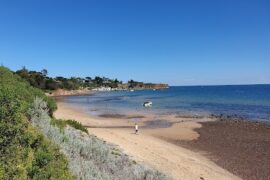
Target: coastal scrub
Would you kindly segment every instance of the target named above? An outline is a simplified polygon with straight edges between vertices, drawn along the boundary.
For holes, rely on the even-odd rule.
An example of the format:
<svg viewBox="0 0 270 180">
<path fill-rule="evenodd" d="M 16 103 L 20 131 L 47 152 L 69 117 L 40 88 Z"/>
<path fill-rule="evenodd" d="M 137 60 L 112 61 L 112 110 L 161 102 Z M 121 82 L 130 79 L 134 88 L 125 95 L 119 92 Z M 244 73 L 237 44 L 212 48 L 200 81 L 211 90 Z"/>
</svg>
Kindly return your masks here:
<svg viewBox="0 0 270 180">
<path fill-rule="evenodd" d="M 99 139 L 82 131 L 66 125 L 60 128 L 53 124 L 57 121 L 51 119 L 48 113 L 48 109 L 46 103 L 40 98 L 36 98 L 28 112 L 32 123 L 36 127 L 48 138 L 60 147 L 61 151 L 65 154 L 68 159 L 70 168 L 77 179 L 114 179 L 151 180 L 153 179 L 158 180 L 169 179 L 165 175 L 157 171 L 136 163 L 120 151 L 116 150 L 115 146 L 110 145 Z"/>
<path fill-rule="evenodd" d="M 54 109 L 49 98 L 43 97 L 42 92 L 31 87 L 25 82 L 21 82 L 21 80 L 18 76 L 14 75 L 6 68 L 0 67 L 0 179 L 63 179 L 68 180 L 73 178 L 68 168 L 68 162 L 64 155 L 59 151 L 58 147 L 50 142 L 35 128 L 31 124 L 26 114 L 26 111 L 30 105 L 34 95 L 40 95 L 50 104 L 48 112 Z"/>
</svg>

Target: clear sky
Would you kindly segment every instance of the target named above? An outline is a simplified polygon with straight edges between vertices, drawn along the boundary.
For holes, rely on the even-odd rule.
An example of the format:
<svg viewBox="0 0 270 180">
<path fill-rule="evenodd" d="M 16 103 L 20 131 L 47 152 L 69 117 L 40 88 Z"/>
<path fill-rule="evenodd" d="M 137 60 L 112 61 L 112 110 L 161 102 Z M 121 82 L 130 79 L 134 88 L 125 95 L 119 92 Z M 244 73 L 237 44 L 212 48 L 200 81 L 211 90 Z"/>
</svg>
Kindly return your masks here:
<svg viewBox="0 0 270 180">
<path fill-rule="evenodd" d="M 240 84 L 270 83 L 270 0 L 264 0 L 175 0 L 152 0 L 103 0 L 70 1 L 66 0 L 0 0 L 0 63 L 14 70 L 25 66 L 30 69 L 39 70 L 46 68 L 51 76 L 81 76 L 81 77 L 98 75 L 121 79 L 125 81 L 131 79 L 150 82 L 165 82 L 171 85 Z"/>
</svg>

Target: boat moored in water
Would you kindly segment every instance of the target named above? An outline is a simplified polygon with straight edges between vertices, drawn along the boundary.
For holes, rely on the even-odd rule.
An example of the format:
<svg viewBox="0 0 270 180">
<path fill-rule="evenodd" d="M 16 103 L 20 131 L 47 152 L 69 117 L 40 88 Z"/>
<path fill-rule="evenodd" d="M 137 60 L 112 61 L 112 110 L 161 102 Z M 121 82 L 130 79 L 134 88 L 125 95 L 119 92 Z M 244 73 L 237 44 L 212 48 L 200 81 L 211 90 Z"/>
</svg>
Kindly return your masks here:
<svg viewBox="0 0 270 180">
<path fill-rule="evenodd" d="M 152 107 L 152 103 L 153 104 L 151 101 L 147 101 L 143 103 L 143 106 L 146 107 Z"/>
</svg>

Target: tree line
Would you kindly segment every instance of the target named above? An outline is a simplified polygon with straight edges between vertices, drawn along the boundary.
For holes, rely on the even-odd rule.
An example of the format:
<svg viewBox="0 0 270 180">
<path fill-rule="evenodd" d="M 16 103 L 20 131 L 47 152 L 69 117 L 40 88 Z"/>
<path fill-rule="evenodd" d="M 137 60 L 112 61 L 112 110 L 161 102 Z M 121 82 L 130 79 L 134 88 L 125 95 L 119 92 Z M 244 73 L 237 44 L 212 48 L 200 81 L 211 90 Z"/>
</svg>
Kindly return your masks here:
<svg viewBox="0 0 270 180">
<path fill-rule="evenodd" d="M 103 87 L 101 86 L 107 87 L 116 88 L 123 82 L 116 79 L 112 79 L 104 77 L 101 77 L 97 76 L 93 78 L 89 77 L 82 78 L 80 77 L 75 77 L 67 78 L 60 76 L 58 76 L 54 78 L 48 76 L 48 71 L 45 69 L 41 70 L 40 72 L 36 71 L 29 70 L 24 67 L 21 69 L 16 71 L 15 73 L 30 83 L 30 85 L 43 90 L 55 90 L 59 89 L 76 90 L 80 88 L 90 88 Z"/>
<path fill-rule="evenodd" d="M 157 85 L 161 85 L 165 87 L 168 86 L 165 84 L 158 84 L 140 82 L 132 80 L 130 80 L 126 83 L 122 83 L 124 82 L 117 79 L 109 79 L 111 78 L 97 76 L 93 78 L 88 76 L 83 78 L 79 77 L 74 77 L 66 78 L 61 76 L 53 77 L 49 77 L 48 75 L 48 71 L 45 69 L 38 71 L 29 70 L 25 67 L 22 67 L 22 69 L 16 71 L 15 74 L 19 75 L 21 78 L 27 81 L 33 86 L 37 88 L 41 89 L 45 91 L 58 90 L 56 89 L 76 90 L 82 88 L 87 88 L 91 89 L 101 87 L 119 88 L 126 89 L 149 89 L 157 87 L 155 86 Z"/>
</svg>

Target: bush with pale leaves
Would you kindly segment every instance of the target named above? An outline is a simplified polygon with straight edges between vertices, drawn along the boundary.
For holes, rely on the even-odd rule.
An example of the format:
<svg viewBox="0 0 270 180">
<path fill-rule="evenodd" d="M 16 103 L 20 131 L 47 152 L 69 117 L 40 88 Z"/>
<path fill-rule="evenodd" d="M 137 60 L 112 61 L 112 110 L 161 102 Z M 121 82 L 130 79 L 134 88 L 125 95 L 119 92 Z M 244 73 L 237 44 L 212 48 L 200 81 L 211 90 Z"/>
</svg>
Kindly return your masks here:
<svg viewBox="0 0 270 180">
<path fill-rule="evenodd" d="M 79 179 L 114 179 L 137 180 L 161 180 L 168 179 L 168 177 L 161 173 L 137 163 L 129 158 L 127 155 L 118 150 L 115 146 L 108 144 L 101 140 L 91 135 L 89 135 L 79 130 L 69 127 L 64 128 L 62 132 L 58 127 L 51 124 L 51 119 L 48 113 L 48 109 L 46 104 L 41 98 L 36 98 L 32 106 L 28 112 L 31 118 L 33 125 L 38 128 L 51 140 L 60 147 L 61 151 L 65 154 L 69 161 L 69 166 L 74 175 Z"/>
</svg>

